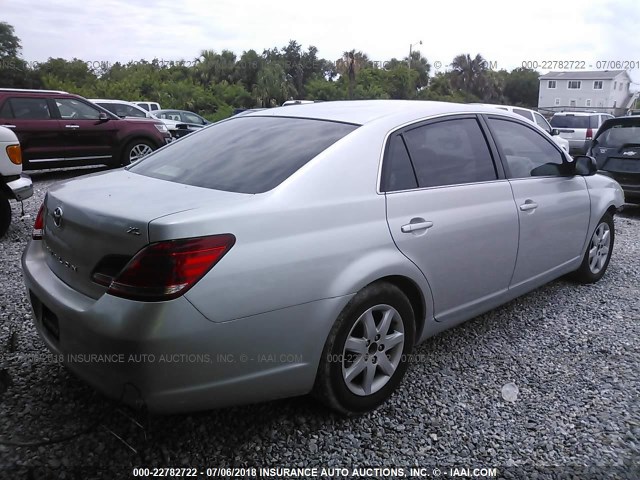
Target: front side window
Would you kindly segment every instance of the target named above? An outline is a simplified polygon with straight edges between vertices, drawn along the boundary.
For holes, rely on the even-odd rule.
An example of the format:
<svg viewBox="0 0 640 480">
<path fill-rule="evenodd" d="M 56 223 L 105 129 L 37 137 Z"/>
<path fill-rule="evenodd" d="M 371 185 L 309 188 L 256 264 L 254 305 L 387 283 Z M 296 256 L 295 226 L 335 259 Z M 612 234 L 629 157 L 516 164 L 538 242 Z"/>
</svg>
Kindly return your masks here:
<svg viewBox="0 0 640 480">
<path fill-rule="evenodd" d="M 6 101 L 0 113 L 0 118 L 7 118 L 27 120 L 47 120 L 52 119 L 47 100 L 43 98 L 23 98 L 15 97 Z"/>
<path fill-rule="evenodd" d="M 408 131 L 403 134 L 413 165 L 418 182 L 419 188 L 487 181 L 498 179 L 492 157 L 484 135 L 476 119 L 463 119 L 447 120 L 422 126 Z"/>
<path fill-rule="evenodd" d="M 66 99 L 56 99 L 55 101 L 61 116 L 63 119 L 86 120 L 95 120 L 99 119 L 100 111 L 97 109 L 76 99 L 64 98 Z"/>
<path fill-rule="evenodd" d="M 490 118 L 489 122 L 492 132 L 498 144 L 501 148 L 507 164 L 509 178 L 526 178 L 538 176 L 560 176 L 565 174 L 568 169 L 567 165 L 563 160 L 562 154 L 543 136 L 533 129 L 509 120 Z"/>
<path fill-rule="evenodd" d="M 189 135 L 165 149 L 161 149 L 149 155 L 132 166 L 130 171 L 146 176 L 204 188 L 250 194 L 263 193 L 276 187 L 300 168 L 323 151 L 356 129 L 358 125 L 329 121 L 280 117 L 246 117 L 240 116 L 221 122 L 201 131 L 196 135 Z"/>
<path fill-rule="evenodd" d="M 569 81 L 568 84 L 568 89 L 580 89 L 581 87 L 581 81 Z"/>
<path fill-rule="evenodd" d="M 184 120 L 186 122 L 195 124 L 202 125 L 204 124 L 201 117 L 189 112 L 183 112 Z"/>
</svg>

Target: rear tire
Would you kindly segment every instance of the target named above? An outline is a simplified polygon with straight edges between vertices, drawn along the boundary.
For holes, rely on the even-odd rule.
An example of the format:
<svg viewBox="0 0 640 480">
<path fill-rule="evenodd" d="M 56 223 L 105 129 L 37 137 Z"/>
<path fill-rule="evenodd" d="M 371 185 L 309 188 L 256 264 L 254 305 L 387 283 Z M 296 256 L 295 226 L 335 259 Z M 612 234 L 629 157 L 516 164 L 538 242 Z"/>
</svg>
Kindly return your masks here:
<svg viewBox="0 0 640 480">
<path fill-rule="evenodd" d="M 135 139 L 128 143 L 124 148 L 121 159 L 121 165 L 126 166 L 132 164 L 157 149 L 157 146 L 145 139 Z"/>
<path fill-rule="evenodd" d="M 3 237 L 7 231 L 10 225 L 12 216 L 12 212 L 10 203 L 8 198 L 4 192 L 0 192 L 0 237 Z"/>
<path fill-rule="evenodd" d="M 611 256 L 613 249 L 615 236 L 613 216 L 607 212 L 599 221 L 589 241 L 581 266 L 572 274 L 572 278 L 579 283 L 588 284 L 597 282 L 606 272 Z"/>
<path fill-rule="evenodd" d="M 415 339 L 415 320 L 411 303 L 399 288 L 391 284 L 381 282 L 373 284 L 360 291 L 347 305 L 337 319 L 326 341 L 312 394 L 332 409 L 346 415 L 359 414 L 375 409 L 389 398 L 401 382 L 408 366 L 408 357 L 413 348 Z"/>
</svg>

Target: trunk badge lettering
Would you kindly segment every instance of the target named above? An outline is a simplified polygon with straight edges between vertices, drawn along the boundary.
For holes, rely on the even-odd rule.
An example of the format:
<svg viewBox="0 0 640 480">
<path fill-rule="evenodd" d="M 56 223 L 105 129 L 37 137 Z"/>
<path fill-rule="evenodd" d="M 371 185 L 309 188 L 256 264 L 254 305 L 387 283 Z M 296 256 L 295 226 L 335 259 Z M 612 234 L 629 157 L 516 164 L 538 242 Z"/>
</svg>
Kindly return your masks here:
<svg viewBox="0 0 640 480">
<path fill-rule="evenodd" d="M 138 227 L 128 227 L 127 231 L 125 232 L 128 234 L 137 235 L 137 236 L 141 235 L 140 231 Z"/>
<path fill-rule="evenodd" d="M 61 207 L 56 207 L 52 214 L 54 223 L 56 227 L 61 227 L 62 223 L 63 211 Z"/>
<path fill-rule="evenodd" d="M 48 245 L 45 245 L 46 250 L 50 253 L 52 257 L 65 267 L 73 271 L 73 272 L 77 272 L 78 268 L 74 265 L 67 261 L 59 255 L 52 250 Z"/>
</svg>

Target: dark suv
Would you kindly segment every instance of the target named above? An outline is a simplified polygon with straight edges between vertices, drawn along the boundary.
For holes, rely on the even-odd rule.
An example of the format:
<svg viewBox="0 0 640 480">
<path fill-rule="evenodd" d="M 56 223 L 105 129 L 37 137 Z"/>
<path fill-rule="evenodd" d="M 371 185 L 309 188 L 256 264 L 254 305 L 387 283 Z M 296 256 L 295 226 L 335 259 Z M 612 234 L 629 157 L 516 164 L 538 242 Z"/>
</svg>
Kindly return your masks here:
<svg viewBox="0 0 640 480">
<path fill-rule="evenodd" d="M 0 89 L 0 125 L 12 129 L 20 139 L 24 170 L 104 164 L 111 166 L 127 165 L 171 141 L 171 137 L 163 123 L 152 119 L 123 119 L 79 96 L 59 91 L 8 89 Z"/>
<path fill-rule="evenodd" d="M 588 154 L 596 158 L 599 172 L 615 179 L 621 186 L 625 194 L 625 201 L 632 203 L 640 203 L 640 116 L 627 116 L 606 120 L 599 129 L 592 143 Z"/>
</svg>

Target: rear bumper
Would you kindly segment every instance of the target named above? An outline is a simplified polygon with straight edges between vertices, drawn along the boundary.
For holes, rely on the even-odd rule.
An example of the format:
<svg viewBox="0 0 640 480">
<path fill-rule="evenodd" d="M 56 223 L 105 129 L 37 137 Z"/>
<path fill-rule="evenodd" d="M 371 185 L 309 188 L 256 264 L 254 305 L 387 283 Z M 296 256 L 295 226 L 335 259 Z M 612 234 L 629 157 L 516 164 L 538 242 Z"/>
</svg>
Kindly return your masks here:
<svg viewBox="0 0 640 480">
<path fill-rule="evenodd" d="M 620 185 L 625 195 L 625 201 L 640 201 L 640 173 L 636 174 L 632 173 L 626 173 L 622 174 L 617 172 L 612 172 L 604 170 L 601 170 L 597 173 L 600 173 L 616 180 Z"/>
<path fill-rule="evenodd" d="M 150 411 L 161 413 L 193 411 L 236 404 L 256 402 L 308 393 L 312 388 L 324 343 L 337 314 L 349 300 L 350 296 L 323 300 L 221 323 L 214 323 L 204 317 L 183 297 L 168 302 L 142 303 L 105 295 L 95 300 L 73 290 L 52 273 L 46 264 L 41 242 L 30 241 L 23 255 L 22 264 L 26 286 L 32 304 L 36 329 L 49 349 L 75 374 L 105 394 L 136 407 L 146 406 Z"/>
<path fill-rule="evenodd" d="M 25 200 L 33 195 L 33 187 L 31 178 L 25 174 L 21 174 L 19 178 L 13 181 L 7 182 L 7 185 L 12 192 L 16 200 Z"/>
</svg>

